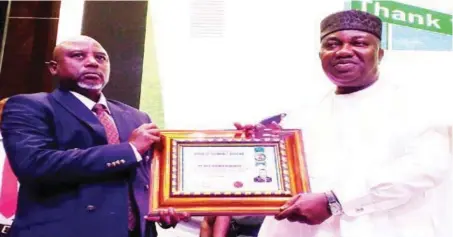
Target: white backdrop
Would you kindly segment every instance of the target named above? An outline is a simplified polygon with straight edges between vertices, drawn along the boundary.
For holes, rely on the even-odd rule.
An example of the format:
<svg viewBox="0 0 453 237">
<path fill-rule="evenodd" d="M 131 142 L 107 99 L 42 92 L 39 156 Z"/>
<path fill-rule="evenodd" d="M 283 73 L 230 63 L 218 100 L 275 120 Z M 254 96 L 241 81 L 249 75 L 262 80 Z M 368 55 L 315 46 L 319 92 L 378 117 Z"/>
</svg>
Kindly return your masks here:
<svg viewBox="0 0 453 237">
<path fill-rule="evenodd" d="M 318 57 L 320 20 L 329 13 L 344 9 L 344 1 L 337 0 L 310 1 L 310 8 L 306 1 L 292 0 L 233 0 L 229 1 L 215 0 L 150 0 L 160 81 L 161 80 L 166 128 L 222 128 L 231 127 L 232 121 L 255 122 L 266 116 L 291 109 L 297 106 L 308 106 L 330 86 L 322 73 Z M 452 80 L 448 78 L 451 72 L 452 52 L 430 52 L 388 51 L 382 64 L 382 73 L 386 78 L 402 83 L 408 83 L 426 88 L 424 96 L 447 95 L 452 84 Z M 429 1 L 433 9 L 453 3 L 448 0 Z M 427 5 L 425 1 L 409 0 L 422 7 Z M 216 7 L 208 7 L 217 4 Z"/>
</svg>

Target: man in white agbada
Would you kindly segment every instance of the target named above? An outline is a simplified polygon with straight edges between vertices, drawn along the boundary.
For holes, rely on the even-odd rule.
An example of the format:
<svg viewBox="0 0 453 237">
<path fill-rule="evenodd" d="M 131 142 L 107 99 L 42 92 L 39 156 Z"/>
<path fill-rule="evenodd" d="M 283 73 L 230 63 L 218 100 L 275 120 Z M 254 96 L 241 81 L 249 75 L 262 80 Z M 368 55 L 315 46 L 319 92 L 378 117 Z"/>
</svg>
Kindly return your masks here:
<svg viewBox="0 0 453 237">
<path fill-rule="evenodd" d="M 306 159 L 312 192 L 298 195 L 289 201 L 275 217 L 266 217 L 258 237 L 453 237 L 450 226 L 453 222 L 450 215 L 452 208 L 447 208 L 452 199 L 447 194 L 451 184 L 447 182 L 451 166 L 448 127 L 436 123 L 429 116 L 428 108 L 423 107 L 421 103 L 415 101 L 403 90 L 379 78 L 378 65 L 384 54 L 380 46 L 382 23 L 378 18 L 368 13 L 350 10 L 329 15 L 321 24 L 321 42 L 320 57 L 323 69 L 328 77 L 336 86 L 336 90 L 325 97 L 319 105 L 312 121 L 307 127 L 301 127 L 302 118 L 295 114 L 289 114 L 282 127 L 303 129 L 306 154 Z"/>
</svg>

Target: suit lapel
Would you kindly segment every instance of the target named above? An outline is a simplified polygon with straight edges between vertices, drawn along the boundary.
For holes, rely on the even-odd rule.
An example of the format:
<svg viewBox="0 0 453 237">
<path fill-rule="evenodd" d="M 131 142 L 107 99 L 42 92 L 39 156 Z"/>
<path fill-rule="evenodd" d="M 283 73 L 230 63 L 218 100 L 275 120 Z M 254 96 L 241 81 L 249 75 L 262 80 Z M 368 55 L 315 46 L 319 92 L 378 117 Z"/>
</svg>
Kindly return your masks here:
<svg viewBox="0 0 453 237">
<path fill-rule="evenodd" d="M 64 91 L 60 89 L 56 89 L 51 94 L 60 105 L 76 117 L 83 123 L 87 125 L 94 131 L 96 135 L 97 135 L 104 140 L 107 141 L 103 125 L 99 122 L 98 118 L 80 101 L 73 95 L 68 91 Z"/>
</svg>

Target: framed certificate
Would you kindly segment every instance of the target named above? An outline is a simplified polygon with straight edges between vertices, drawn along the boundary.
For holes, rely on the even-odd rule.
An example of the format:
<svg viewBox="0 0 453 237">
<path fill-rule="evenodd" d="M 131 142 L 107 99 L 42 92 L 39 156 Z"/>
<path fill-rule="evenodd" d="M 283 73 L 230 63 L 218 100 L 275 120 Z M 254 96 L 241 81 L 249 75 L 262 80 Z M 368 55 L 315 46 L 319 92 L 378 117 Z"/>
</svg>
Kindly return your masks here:
<svg viewBox="0 0 453 237">
<path fill-rule="evenodd" d="M 162 147 L 155 149 L 151 170 L 151 176 L 150 215 L 155 215 L 160 210 L 172 207 L 178 212 L 188 212 L 193 216 L 204 215 L 270 215 L 278 213 L 281 206 L 294 195 L 309 191 L 309 182 L 304 157 L 302 137 L 301 131 L 289 129 L 279 131 L 273 134 L 265 134 L 259 137 L 245 138 L 242 131 L 234 130 L 208 130 L 202 131 L 190 130 L 167 130 L 161 131 Z"/>
</svg>

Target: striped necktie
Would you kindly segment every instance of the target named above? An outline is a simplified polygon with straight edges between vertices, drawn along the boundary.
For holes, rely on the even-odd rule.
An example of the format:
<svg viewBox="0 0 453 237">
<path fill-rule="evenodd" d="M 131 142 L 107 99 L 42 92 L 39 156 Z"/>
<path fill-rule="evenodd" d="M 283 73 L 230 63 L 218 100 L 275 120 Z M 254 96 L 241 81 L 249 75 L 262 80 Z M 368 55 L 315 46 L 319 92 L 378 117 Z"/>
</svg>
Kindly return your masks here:
<svg viewBox="0 0 453 237">
<path fill-rule="evenodd" d="M 104 127 L 106 134 L 108 144 L 117 144 L 120 142 L 119 139 L 119 134 L 117 128 L 114 123 L 112 118 L 109 115 L 107 110 L 105 106 L 101 104 L 96 104 L 93 108 L 93 110 L 96 114 L 99 120 Z M 130 198 L 129 197 L 128 208 L 128 226 L 129 230 L 133 230 L 135 228 L 136 224 L 136 220 L 131 204 Z"/>
</svg>

